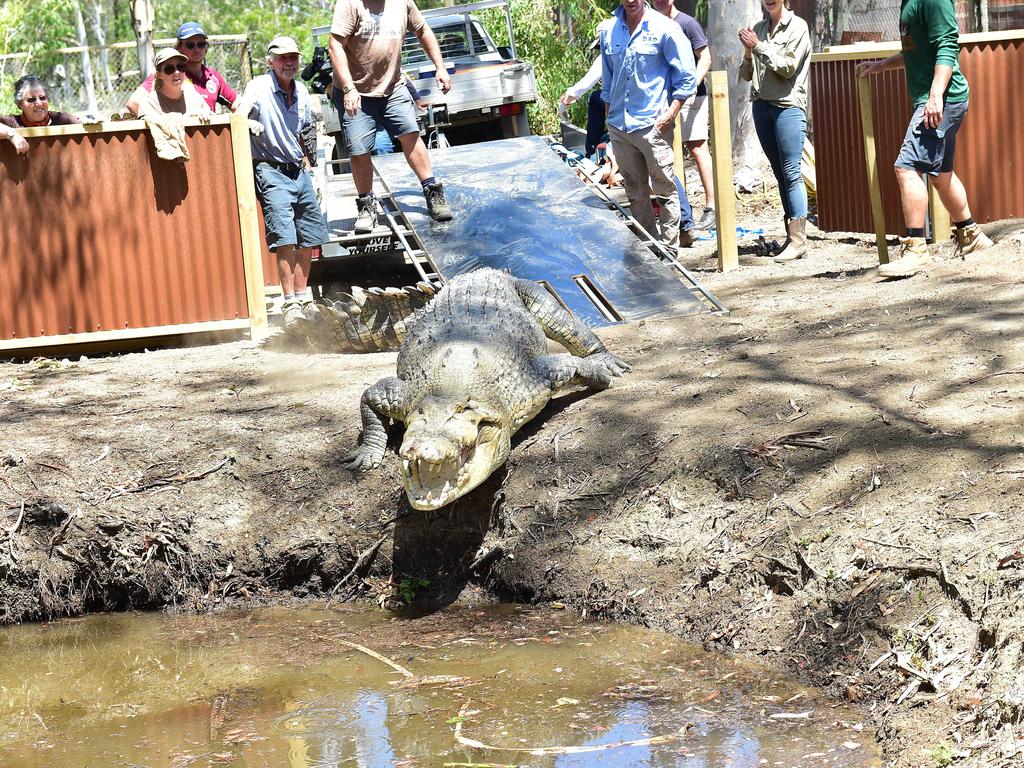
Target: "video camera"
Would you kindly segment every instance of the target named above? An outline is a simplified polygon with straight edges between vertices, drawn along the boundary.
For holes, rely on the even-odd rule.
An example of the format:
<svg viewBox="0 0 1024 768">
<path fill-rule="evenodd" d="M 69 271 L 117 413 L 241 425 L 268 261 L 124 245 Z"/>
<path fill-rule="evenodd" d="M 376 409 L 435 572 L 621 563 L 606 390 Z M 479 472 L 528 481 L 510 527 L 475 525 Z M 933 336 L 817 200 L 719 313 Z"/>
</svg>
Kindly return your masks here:
<svg viewBox="0 0 1024 768">
<path fill-rule="evenodd" d="M 333 71 L 327 48 L 323 46 L 316 46 L 311 60 L 306 64 L 301 73 L 302 79 L 308 82 L 311 92 L 318 94 L 322 94 L 326 92 L 328 86 L 333 82 Z"/>
</svg>

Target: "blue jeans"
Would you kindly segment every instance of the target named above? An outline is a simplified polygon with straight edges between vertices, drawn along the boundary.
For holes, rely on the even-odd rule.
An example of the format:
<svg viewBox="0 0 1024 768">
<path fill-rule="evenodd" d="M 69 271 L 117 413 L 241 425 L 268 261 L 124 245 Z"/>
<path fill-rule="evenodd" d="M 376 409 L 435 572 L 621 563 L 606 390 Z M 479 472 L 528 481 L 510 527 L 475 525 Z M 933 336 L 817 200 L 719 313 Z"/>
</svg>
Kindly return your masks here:
<svg viewBox="0 0 1024 768">
<path fill-rule="evenodd" d="M 693 228 L 695 223 L 693 217 L 692 208 L 688 200 L 685 189 L 678 176 L 674 174 L 673 179 L 679 195 L 680 203 L 680 229 L 685 231 Z"/>
<path fill-rule="evenodd" d="M 805 218 L 807 214 L 807 195 L 801 169 L 801 161 L 806 133 L 806 116 L 804 111 L 797 107 L 783 108 L 762 100 L 755 100 L 752 104 L 752 113 L 755 129 L 764 152 L 768 159 L 779 186 L 780 195 L 786 216 L 792 219 Z"/>
<path fill-rule="evenodd" d="M 599 89 L 593 91 L 588 98 L 588 105 L 587 128 L 585 146 L 586 156 L 591 157 L 595 152 L 598 144 L 602 142 L 606 133 L 605 110 L 605 105 Z"/>
</svg>

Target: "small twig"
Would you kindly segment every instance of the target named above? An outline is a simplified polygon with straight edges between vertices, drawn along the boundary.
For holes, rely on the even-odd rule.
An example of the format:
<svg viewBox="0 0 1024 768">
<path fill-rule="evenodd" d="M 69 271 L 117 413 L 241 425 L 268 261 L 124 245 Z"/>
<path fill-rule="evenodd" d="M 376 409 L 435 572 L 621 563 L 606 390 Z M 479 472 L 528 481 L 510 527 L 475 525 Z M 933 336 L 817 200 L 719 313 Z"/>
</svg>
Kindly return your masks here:
<svg viewBox="0 0 1024 768">
<path fill-rule="evenodd" d="M 522 747 L 508 747 L 494 746 L 462 736 L 462 726 L 470 705 L 469 700 L 463 704 L 455 721 L 455 739 L 465 746 L 484 750 L 515 753 L 524 753 L 536 756 L 591 753 L 626 747 L 641 746 L 650 746 L 670 743 L 680 740 L 685 734 L 690 724 L 685 725 L 678 733 L 629 741 L 623 741 L 607 744 L 580 746 Z"/>
<path fill-rule="evenodd" d="M 327 604 L 324 608 L 329 608 L 335 594 L 340 587 L 347 583 L 349 579 L 370 565 L 389 534 L 385 532 L 369 547 L 360 553 L 351 569 L 331 590 Z"/>
<path fill-rule="evenodd" d="M 914 552 L 924 559 L 931 560 L 930 556 L 911 546 L 894 543 L 884 542 L 864 537 L 863 541 L 881 546 L 905 550 Z"/>
<path fill-rule="evenodd" d="M 984 375 L 967 381 L 968 384 L 973 384 L 995 377 L 1005 375 L 1015 375 L 1024 374 L 1024 368 L 1018 368 L 1014 369 L 1011 369 L 989 373 Z"/>
<path fill-rule="evenodd" d="M 407 669 L 378 653 L 364 646 L 345 640 L 339 640 L 339 642 L 361 652 L 386 664 L 407 678 L 412 678 L 416 676 Z"/>
<path fill-rule="evenodd" d="M 25 501 L 22 499 L 20 506 L 20 510 L 18 518 L 12 527 L 2 529 L 8 536 L 13 537 L 13 534 L 16 533 L 20 526 L 24 517 L 25 507 Z"/>
</svg>

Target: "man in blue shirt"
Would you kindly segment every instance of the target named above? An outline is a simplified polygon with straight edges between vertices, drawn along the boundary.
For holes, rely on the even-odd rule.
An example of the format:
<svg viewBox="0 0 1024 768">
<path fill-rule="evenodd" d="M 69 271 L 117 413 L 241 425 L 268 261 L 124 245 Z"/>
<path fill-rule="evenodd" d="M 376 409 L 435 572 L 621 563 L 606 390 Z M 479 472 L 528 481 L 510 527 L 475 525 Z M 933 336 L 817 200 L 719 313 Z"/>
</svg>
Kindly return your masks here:
<svg viewBox="0 0 1024 768">
<path fill-rule="evenodd" d="M 298 46 L 291 37 L 280 36 L 273 39 L 266 50 L 270 72 L 251 79 L 239 103 L 238 111 L 250 118 L 255 185 L 264 217 L 267 246 L 276 256 L 284 300 L 282 308 L 286 324 L 300 317 L 302 307 L 313 300 L 307 282 L 311 263 L 312 247 L 322 245 L 329 238 L 326 221 L 315 194 L 305 157 L 302 132 L 312 121 L 308 91 L 304 85 L 296 80 L 300 57 Z"/>
<path fill-rule="evenodd" d="M 680 244 L 680 199 L 675 183 L 672 137 L 675 121 L 683 103 L 696 92 L 695 64 L 691 47 L 676 23 L 646 5 L 645 0 L 625 0 L 613 13 L 614 21 L 601 32 L 602 98 L 607 106 L 608 129 L 633 217 L 651 236 L 658 236 L 651 199 L 651 189 L 659 197 L 661 240 L 674 249 Z M 692 237 L 687 230 L 683 245 L 692 245 Z"/>
</svg>

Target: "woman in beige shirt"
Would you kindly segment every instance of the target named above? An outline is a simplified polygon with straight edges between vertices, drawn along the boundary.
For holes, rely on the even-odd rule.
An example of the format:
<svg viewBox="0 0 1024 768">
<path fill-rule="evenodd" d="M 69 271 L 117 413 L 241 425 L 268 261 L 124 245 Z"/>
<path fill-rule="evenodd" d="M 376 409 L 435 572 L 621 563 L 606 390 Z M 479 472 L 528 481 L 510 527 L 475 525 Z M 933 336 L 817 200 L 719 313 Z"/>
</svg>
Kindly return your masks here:
<svg viewBox="0 0 1024 768">
<path fill-rule="evenodd" d="M 785 214 L 787 242 L 774 261 L 783 262 L 803 257 L 806 253 L 806 236 L 807 196 L 801 169 L 801 160 L 806 134 L 807 83 L 810 64 L 811 45 L 807 23 L 789 9 L 789 0 L 761 0 L 768 17 L 753 27 L 738 29 L 738 36 L 744 47 L 744 57 L 740 69 L 740 76 L 751 83 L 752 116 L 759 140 L 777 180 Z"/>
<path fill-rule="evenodd" d="M 167 47 L 158 51 L 154 58 L 156 72 L 152 91 L 148 92 L 140 86 L 132 95 L 130 101 L 138 104 L 138 117 L 142 118 L 157 114 L 178 113 L 191 116 L 210 117 L 212 113 L 206 101 L 186 78 L 185 72 L 187 61 L 186 56 L 173 48 Z"/>
</svg>

